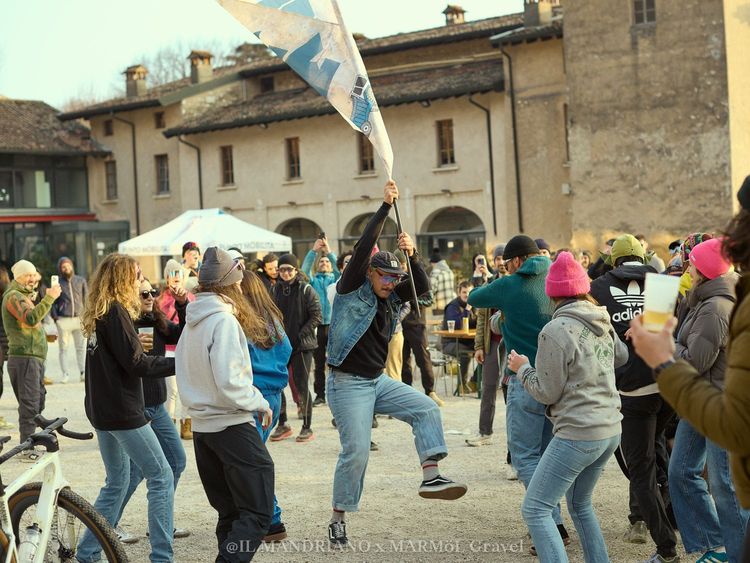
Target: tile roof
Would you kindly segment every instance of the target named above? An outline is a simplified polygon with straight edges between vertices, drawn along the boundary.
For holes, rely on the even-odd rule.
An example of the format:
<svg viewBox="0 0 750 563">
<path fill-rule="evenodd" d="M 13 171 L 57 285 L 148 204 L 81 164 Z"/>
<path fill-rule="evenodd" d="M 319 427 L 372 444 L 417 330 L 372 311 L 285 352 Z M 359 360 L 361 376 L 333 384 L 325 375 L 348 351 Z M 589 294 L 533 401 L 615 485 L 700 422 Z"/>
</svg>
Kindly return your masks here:
<svg viewBox="0 0 750 563">
<path fill-rule="evenodd" d="M 442 43 L 474 39 L 491 36 L 523 25 L 523 13 L 518 13 L 467 22 L 462 24 L 448 25 L 417 31 L 397 34 L 380 38 L 369 39 L 365 38 L 357 42 L 361 55 L 365 57 L 390 52 Z M 160 106 L 160 98 L 191 86 L 190 79 L 186 78 L 149 89 L 143 96 L 116 98 L 78 110 L 61 114 L 60 118 L 65 120 L 91 117 L 104 114 Z M 246 65 L 221 67 L 214 68 L 214 77 L 218 78 L 236 72 L 239 79 L 288 69 L 288 66 L 275 56 L 254 61 Z"/>
<path fill-rule="evenodd" d="M 43 102 L 0 98 L 0 153 L 30 153 L 63 155 L 108 154 L 110 151 L 92 139 L 88 128 L 78 122 L 62 122 L 57 118 L 58 110 Z"/>
<path fill-rule="evenodd" d="M 489 60 L 459 63 L 371 77 L 372 87 L 378 101 L 379 106 L 383 107 L 426 100 L 433 100 L 483 92 L 503 90 L 503 68 L 501 58 L 494 58 Z M 215 108 L 164 132 L 166 138 L 183 134 L 190 134 L 331 114 L 336 111 L 327 100 L 309 88 L 277 91 L 258 95 L 250 100 Z"/>
<path fill-rule="evenodd" d="M 492 44 L 498 46 L 519 44 L 524 42 L 529 43 L 539 40 L 544 40 L 554 38 L 562 38 L 563 34 L 563 24 L 562 20 L 557 20 L 547 25 L 531 27 L 524 27 L 508 31 L 495 35 L 490 38 Z"/>
</svg>

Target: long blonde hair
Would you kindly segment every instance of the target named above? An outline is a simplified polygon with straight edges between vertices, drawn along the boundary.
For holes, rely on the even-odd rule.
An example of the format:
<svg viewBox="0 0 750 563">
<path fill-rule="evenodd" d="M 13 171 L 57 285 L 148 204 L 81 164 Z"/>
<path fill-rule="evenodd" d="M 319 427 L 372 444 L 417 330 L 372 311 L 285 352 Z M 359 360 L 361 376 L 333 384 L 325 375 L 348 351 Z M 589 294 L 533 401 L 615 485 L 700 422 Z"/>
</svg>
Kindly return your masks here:
<svg viewBox="0 0 750 563">
<path fill-rule="evenodd" d="M 114 303 L 119 303 L 134 321 L 140 316 L 140 303 L 138 294 L 135 287 L 137 264 L 135 259 L 124 254 L 112 253 L 105 257 L 96 270 L 89 286 L 89 290 L 81 321 L 84 335 L 88 337 L 95 333 L 96 327 L 96 321 L 104 317 L 108 312 Z"/>
<path fill-rule="evenodd" d="M 283 318 L 282 314 L 274 302 L 264 284 L 254 272 L 245 269 L 241 286 L 242 292 L 254 314 L 263 322 L 252 335 L 247 335 L 249 340 L 262 349 L 270 349 L 283 338 Z"/>
<path fill-rule="evenodd" d="M 232 306 L 234 315 L 241 326 L 246 337 L 254 342 L 260 339 L 261 332 L 267 332 L 267 328 L 263 319 L 255 314 L 251 309 L 240 288 L 237 284 L 233 284 L 226 286 L 198 286 L 198 292 L 207 292 L 216 294 L 221 299 Z"/>
</svg>

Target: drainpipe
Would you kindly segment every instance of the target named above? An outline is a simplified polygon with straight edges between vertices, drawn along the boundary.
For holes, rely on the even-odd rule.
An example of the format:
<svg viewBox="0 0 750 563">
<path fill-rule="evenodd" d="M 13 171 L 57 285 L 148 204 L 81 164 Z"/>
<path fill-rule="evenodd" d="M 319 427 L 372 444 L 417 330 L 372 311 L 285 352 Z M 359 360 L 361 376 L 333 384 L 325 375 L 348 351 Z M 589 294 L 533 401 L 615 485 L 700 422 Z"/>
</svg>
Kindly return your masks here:
<svg viewBox="0 0 750 563">
<path fill-rule="evenodd" d="M 516 107 L 513 80 L 512 57 L 500 46 L 501 54 L 507 59 L 508 65 L 508 81 L 509 85 L 508 90 L 510 94 L 512 126 L 512 133 L 516 186 L 517 205 L 518 213 L 518 223 L 520 233 L 524 233 L 521 183 L 518 146 L 517 133 Z"/>
<path fill-rule="evenodd" d="M 197 156 L 198 181 L 199 199 L 199 209 L 203 209 L 203 195 L 202 172 L 202 166 L 201 151 L 199 147 L 184 140 L 182 136 L 178 136 L 178 141 L 196 150 Z"/>
<path fill-rule="evenodd" d="M 475 101 L 472 94 L 468 99 L 469 102 L 484 112 L 486 117 L 486 122 L 487 138 L 489 154 L 489 165 L 491 192 L 493 228 L 493 232 L 496 237 L 497 235 L 497 225 L 496 208 L 495 185 L 493 150 L 491 124 L 491 117 L 490 110 Z"/>
<path fill-rule="evenodd" d="M 134 195 L 135 215 L 136 235 L 140 235 L 140 223 L 139 202 L 138 179 L 137 166 L 136 135 L 135 124 L 132 122 L 119 117 L 113 114 L 110 114 L 113 119 L 129 125 L 131 129 L 132 147 L 133 174 L 134 178 Z"/>
</svg>

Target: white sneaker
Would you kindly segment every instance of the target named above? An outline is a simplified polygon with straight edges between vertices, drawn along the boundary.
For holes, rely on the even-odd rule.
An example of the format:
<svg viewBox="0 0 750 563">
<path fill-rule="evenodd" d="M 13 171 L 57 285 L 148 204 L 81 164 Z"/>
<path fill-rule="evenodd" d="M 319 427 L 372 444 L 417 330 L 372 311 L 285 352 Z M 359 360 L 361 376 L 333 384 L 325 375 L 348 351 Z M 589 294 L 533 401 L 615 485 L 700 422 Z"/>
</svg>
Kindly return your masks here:
<svg viewBox="0 0 750 563">
<path fill-rule="evenodd" d="M 506 470 L 506 480 L 513 481 L 518 480 L 518 474 L 516 470 L 514 469 L 512 465 L 507 465 Z"/>
<path fill-rule="evenodd" d="M 66 374 L 61 378 L 60 382 L 61 384 L 65 384 L 69 382 L 69 376 Z"/>
<path fill-rule="evenodd" d="M 133 544 L 138 542 L 139 538 L 130 534 L 126 531 L 120 526 L 115 527 L 115 531 L 118 537 L 123 544 Z"/>
<path fill-rule="evenodd" d="M 478 447 L 492 444 L 492 434 L 485 434 L 479 433 L 474 436 L 465 440 L 467 446 L 474 447 Z"/>
</svg>

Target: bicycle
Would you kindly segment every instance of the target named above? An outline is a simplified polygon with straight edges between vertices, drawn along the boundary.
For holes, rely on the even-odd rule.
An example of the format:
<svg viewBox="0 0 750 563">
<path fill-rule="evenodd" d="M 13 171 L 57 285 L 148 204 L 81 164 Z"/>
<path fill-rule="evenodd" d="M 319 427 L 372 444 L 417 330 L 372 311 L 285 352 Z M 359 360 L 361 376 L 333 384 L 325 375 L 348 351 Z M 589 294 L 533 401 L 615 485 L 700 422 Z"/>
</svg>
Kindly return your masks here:
<svg viewBox="0 0 750 563">
<path fill-rule="evenodd" d="M 39 415 L 34 420 L 43 430 L 32 435 L 24 442 L 0 456 L 0 465 L 25 450 L 40 447 L 45 451 L 37 461 L 9 484 L 5 486 L 0 475 L 0 562 L 9 563 L 76 562 L 76 550 L 84 529 L 88 529 L 100 544 L 104 560 L 114 563 L 128 563 L 127 555 L 112 526 L 84 498 L 72 491 L 62 473 L 57 434 L 79 440 L 93 439 L 93 433 L 79 433 L 67 430 L 63 426 L 67 421 L 67 417 L 48 420 Z M 0 438 L 0 452 L 4 443 L 10 440 L 9 436 Z M 39 478 L 43 481 L 33 481 Z"/>
</svg>

